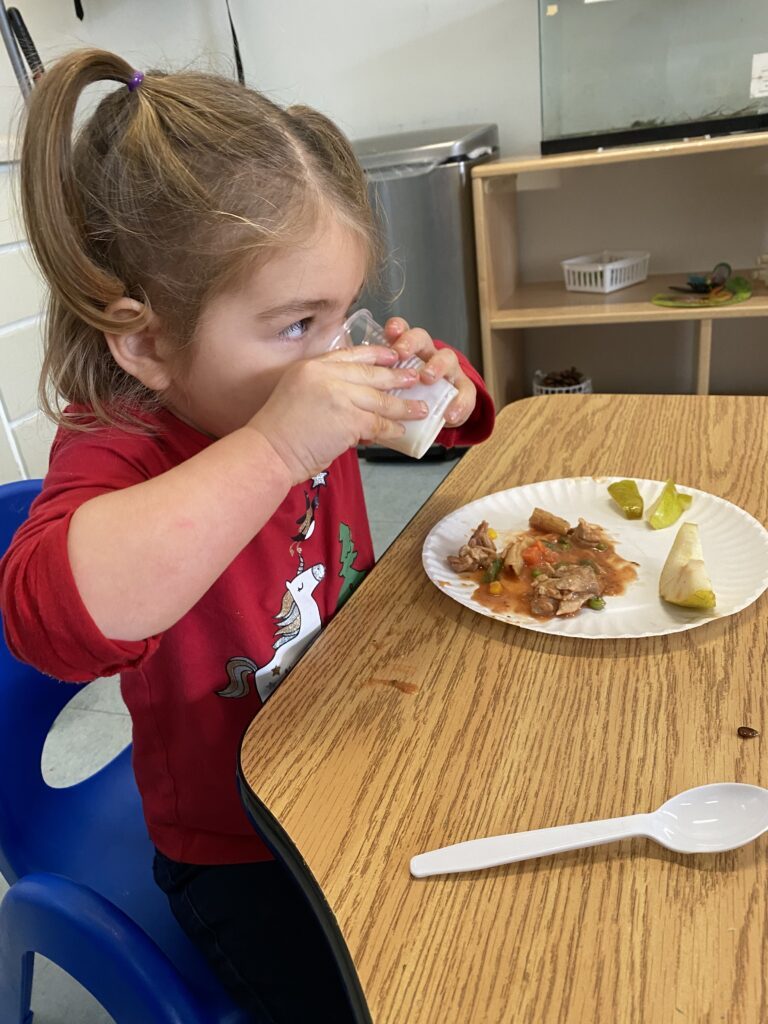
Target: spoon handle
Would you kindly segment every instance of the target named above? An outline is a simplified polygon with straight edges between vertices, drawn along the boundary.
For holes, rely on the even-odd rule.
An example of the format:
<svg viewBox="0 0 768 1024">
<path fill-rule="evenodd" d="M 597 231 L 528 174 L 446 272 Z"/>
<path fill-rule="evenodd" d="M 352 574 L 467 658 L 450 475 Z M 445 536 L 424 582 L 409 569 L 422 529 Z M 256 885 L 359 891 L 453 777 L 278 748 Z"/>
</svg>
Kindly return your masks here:
<svg viewBox="0 0 768 1024">
<path fill-rule="evenodd" d="M 417 877 L 476 870 L 603 844 L 640 835 L 647 835 L 650 815 L 645 814 L 627 816 L 471 840 L 414 856 L 409 863 L 412 876 Z"/>
</svg>

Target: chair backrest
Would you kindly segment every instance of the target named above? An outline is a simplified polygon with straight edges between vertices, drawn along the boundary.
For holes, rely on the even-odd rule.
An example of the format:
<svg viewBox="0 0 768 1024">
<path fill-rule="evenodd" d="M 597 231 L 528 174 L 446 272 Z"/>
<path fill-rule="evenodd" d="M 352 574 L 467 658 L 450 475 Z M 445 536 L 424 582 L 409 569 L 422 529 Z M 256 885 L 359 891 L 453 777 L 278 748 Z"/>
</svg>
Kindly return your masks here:
<svg viewBox="0 0 768 1024">
<path fill-rule="evenodd" d="M 0 871 L 10 884 L 21 875 L 41 867 L 35 849 L 47 825 L 54 831 L 53 820 L 61 818 L 74 794 L 49 787 L 42 776 L 41 759 L 46 738 L 59 713 L 80 690 L 79 686 L 53 679 L 18 661 L 10 654 L 3 637 L 0 641 Z M 16 531 L 26 518 L 31 504 L 41 489 L 41 480 L 29 480 L 0 486 L 0 554 L 4 553 Z"/>
<path fill-rule="evenodd" d="M 0 870 L 10 883 L 21 873 L 13 863 L 18 861 L 16 848 L 23 831 L 31 794 L 35 805 L 34 791 L 42 781 L 41 758 L 45 739 L 60 710 L 71 699 L 65 684 L 42 675 L 34 669 L 17 661 L 9 652 L 3 638 L 0 649 L 0 742 Z M 6 551 L 16 531 L 27 517 L 30 505 L 41 489 L 41 480 L 26 480 L 0 486 L 0 555 Z"/>
<path fill-rule="evenodd" d="M 45 739 L 58 714 L 82 687 L 52 679 L 14 659 L 0 636 L 0 871 L 11 885 L 22 876 L 42 871 L 80 882 L 125 912 L 171 960 L 206 1011 L 202 1016 L 213 1024 L 245 1024 L 245 1014 L 236 1008 L 173 917 L 166 899 L 151 878 L 152 848 L 141 813 L 140 800 L 130 763 L 131 747 L 126 748 L 100 770 L 80 783 L 60 790 L 48 786 L 42 776 L 41 759 Z M 42 483 L 36 480 L 0 486 L 0 554 L 4 553 Z M 131 950 L 129 956 L 139 957 L 141 948 Z"/>
<path fill-rule="evenodd" d="M 10 544 L 12 537 L 27 517 L 31 503 L 40 493 L 42 486 L 42 479 L 31 479 L 0 485 L 0 556 L 6 551 Z"/>
</svg>

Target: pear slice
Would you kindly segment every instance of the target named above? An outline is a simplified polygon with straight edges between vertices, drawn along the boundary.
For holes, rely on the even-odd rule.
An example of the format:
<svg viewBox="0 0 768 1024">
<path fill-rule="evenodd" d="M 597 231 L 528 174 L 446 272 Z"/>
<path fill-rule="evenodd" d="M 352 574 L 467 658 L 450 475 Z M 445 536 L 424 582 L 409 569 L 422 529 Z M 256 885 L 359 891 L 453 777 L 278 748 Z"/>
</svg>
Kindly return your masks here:
<svg viewBox="0 0 768 1024">
<path fill-rule="evenodd" d="M 709 609 L 715 607 L 716 600 L 712 585 L 704 563 L 698 524 L 687 522 L 680 526 L 660 576 L 659 591 L 661 598 L 669 603 L 688 608 Z"/>
</svg>

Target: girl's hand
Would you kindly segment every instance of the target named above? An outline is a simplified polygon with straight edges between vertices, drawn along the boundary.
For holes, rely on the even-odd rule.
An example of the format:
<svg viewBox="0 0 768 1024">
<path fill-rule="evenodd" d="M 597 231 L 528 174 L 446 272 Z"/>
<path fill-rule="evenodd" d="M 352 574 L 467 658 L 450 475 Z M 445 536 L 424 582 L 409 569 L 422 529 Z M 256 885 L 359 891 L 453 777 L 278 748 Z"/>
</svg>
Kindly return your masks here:
<svg viewBox="0 0 768 1024">
<path fill-rule="evenodd" d="M 324 469 L 346 450 L 362 442 L 384 442 L 404 434 L 403 421 L 423 419 L 427 414 L 426 403 L 399 398 L 389 393 L 393 389 L 407 388 L 418 381 L 418 371 L 392 368 L 401 356 L 395 350 L 382 346 L 358 346 L 331 352 L 323 356 L 291 364 L 281 375 L 269 399 L 247 425 L 257 429 L 270 443 L 287 468 L 294 484 L 308 479 Z"/>
<path fill-rule="evenodd" d="M 446 411 L 445 418 L 448 426 L 457 427 L 465 423 L 474 409 L 476 401 L 476 387 L 462 370 L 455 352 L 450 348 L 436 349 L 431 336 L 422 328 L 410 328 L 407 322 L 401 318 L 395 317 L 387 320 L 384 328 L 386 338 L 401 360 L 415 355 L 422 359 L 426 365 L 421 372 L 422 383 L 429 384 L 440 378 L 445 378 L 456 387 L 459 393 Z"/>
</svg>

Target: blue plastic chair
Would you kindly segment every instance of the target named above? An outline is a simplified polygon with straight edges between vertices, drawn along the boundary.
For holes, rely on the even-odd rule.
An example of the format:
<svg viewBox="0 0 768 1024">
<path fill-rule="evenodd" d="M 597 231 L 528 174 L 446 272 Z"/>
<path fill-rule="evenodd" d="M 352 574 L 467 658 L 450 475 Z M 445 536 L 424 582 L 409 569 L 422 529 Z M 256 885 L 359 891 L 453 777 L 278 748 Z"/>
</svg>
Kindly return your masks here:
<svg viewBox="0 0 768 1024">
<path fill-rule="evenodd" d="M 81 983 L 119 1024 L 242 1024 L 253 1019 L 235 1005 L 173 918 L 165 897 L 152 880 L 153 848 L 148 838 L 130 761 L 130 745 L 93 776 L 65 789 L 50 788 L 42 778 L 41 757 L 45 739 L 58 714 L 80 687 L 55 680 L 13 659 L 2 640 L 0 644 L 0 870 L 11 887 L 0 905 L 0 1021 L 4 1024 L 31 1024 L 30 1000 L 35 952 L 46 956 Z M 5 551 L 41 486 L 39 479 L 0 486 L 0 551 Z"/>
</svg>

